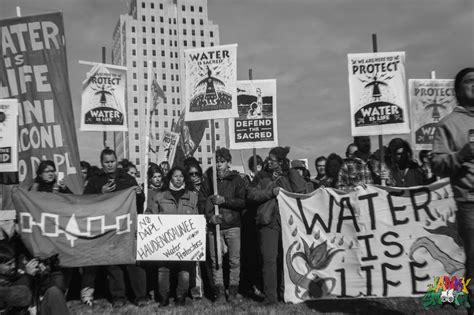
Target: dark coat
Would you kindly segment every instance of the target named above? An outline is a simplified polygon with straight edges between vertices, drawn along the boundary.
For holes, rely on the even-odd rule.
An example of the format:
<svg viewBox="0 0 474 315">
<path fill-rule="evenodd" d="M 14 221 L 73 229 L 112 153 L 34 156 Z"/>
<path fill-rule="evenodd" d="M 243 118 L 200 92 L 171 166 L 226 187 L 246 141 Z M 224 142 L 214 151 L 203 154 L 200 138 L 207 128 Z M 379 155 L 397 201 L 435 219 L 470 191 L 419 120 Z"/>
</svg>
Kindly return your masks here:
<svg viewBox="0 0 474 315">
<path fill-rule="evenodd" d="M 223 230 L 235 227 L 241 227 L 241 213 L 245 208 L 245 202 L 246 184 L 238 172 L 232 171 L 223 178 L 217 180 L 217 185 L 218 195 L 225 197 L 225 203 L 219 206 L 219 214 L 221 214 L 223 218 L 223 222 L 220 226 L 221 230 Z M 199 212 L 205 214 L 208 221 L 214 214 L 214 206 L 210 198 L 214 193 L 212 175 L 212 169 L 207 171 L 199 193 Z"/>
<path fill-rule="evenodd" d="M 198 202 L 198 197 L 196 193 L 188 190 L 183 193 L 182 197 L 176 200 L 168 189 L 157 193 L 152 197 L 151 207 L 147 209 L 147 213 L 156 214 L 198 214 L 197 204 Z"/>
</svg>

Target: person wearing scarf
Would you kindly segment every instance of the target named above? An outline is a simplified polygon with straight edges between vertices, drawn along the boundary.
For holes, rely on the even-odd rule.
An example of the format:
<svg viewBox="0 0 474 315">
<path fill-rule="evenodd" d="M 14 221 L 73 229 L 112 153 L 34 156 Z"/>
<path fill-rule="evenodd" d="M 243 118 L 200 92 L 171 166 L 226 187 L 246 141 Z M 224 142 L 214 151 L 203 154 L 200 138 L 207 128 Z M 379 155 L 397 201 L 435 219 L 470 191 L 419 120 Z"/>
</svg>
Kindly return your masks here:
<svg viewBox="0 0 474 315">
<path fill-rule="evenodd" d="M 193 215 L 198 214 L 198 210 L 197 206 L 198 198 L 197 194 L 193 191 L 193 186 L 181 167 L 173 167 L 167 174 L 165 183 L 162 191 L 153 196 L 151 206 L 146 212 L 153 214 L 184 214 Z M 158 281 L 159 301 L 161 306 L 165 306 L 169 305 L 170 289 L 170 278 L 177 274 L 178 284 L 177 282 L 175 305 L 185 306 L 186 302 L 186 295 L 188 294 L 191 270 L 194 266 L 193 261 L 181 261 L 179 262 L 160 262 L 158 270 Z"/>
<path fill-rule="evenodd" d="M 257 174 L 254 180 L 247 189 L 247 201 L 257 205 L 257 216 L 256 220 L 258 232 L 258 240 L 262 257 L 262 263 L 263 285 L 265 297 L 264 304 L 274 304 L 281 300 L 283 295 L 283 269 L 276 266 L 283 266 L 282 261 L 282 249 L 281 222 L 277 200 L 277 196 L 280 189 L 297 193 L 306 193 L 306 183 L 303 177 L 295 170 L 289 168 L 289 161 L 286 156 L 289 152 L 289 147 L 276 147 L 270 150 L 266 165 L 262 171 Z"/>
</svg>

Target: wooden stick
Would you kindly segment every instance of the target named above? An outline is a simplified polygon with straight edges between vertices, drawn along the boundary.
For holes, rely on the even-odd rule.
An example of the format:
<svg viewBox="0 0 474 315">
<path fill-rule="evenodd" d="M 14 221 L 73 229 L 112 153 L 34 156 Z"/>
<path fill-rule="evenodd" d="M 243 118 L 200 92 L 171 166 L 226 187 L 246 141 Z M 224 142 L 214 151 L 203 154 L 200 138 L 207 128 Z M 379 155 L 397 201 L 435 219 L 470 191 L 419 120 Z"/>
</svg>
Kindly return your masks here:
<svg viewBox="0 0 474 315">
<path fill-rule="evenodd" d="M 215 132 L 215 124 L 214 119 L 210 119 L 211 129 L 211 141 L 212 155 L 213 165 L 211 166 L 213 169 L 213 179 L 214 195 L 218 196 L 217 179 L 217 162 L 215 153 L 216 149 Z M 220 237 L 220 225 L 216 224 L 215 228 L 216 250 L 216 255 L 217 259 L 216 266 L 216 270 L 219 270 L 222 264 L 221 238 Z M 216 216 L 219 215 L 219 206 L 214 204 L 214 213 Z"/>
</svg>

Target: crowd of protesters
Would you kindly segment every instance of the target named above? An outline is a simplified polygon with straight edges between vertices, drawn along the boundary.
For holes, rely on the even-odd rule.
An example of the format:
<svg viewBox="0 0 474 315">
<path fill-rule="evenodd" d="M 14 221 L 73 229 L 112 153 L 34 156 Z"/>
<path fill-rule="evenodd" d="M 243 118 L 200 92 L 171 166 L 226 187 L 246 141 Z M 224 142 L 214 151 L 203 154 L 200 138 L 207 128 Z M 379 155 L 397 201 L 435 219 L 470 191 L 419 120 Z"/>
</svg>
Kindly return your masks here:
<svg viewBox="0 0 474 315">
<path fill-rule="evenodd" d="M 409 143 L 401 138 L 394 138 L 383 149 L 372 152 L 370 137 L 357 137 L 347 147 L 344 158 L 335 153 L 315 158 L 316 176 L 311 177 L 308 167 L 300 160 L 289 161 L 289 147 L 276 147 L 270 150 L 265 160 L 258 156 L 250 158 L 248 162 L 249 174 L 242 174 L 232 169 L 232 157 L 229 149 L 221 148 L 215 152 L 216 165 L 203 172 L 199 162 L 190 156 L 183 164 L 171 167 L 168 163 L 150 164 L 147 173 L 148 189 L 145 193 L 136 181 L 137 167 L 128 161 L 118 162 L 114 150 L 105 149 L 100 153 L 101 169 L 81 161 L 85 185 L 84 194 L 104 194 L 136 186 L 137 213 L 158 214 L 204 214 L 208 224 L 206 261 L 201 263 L 185 262 L 157 262 L 105 267 L 108 281 L 108 295 L 114 307 L 123 307 L 130 298 L 140 307 L 154 299 L 166 307 L 173 298 L 175 305 L 184 305 L 204 295 L 215 302 L 240 303 L 245 296 L 268 304 L 274 304 L 283 300 L 282 251 L 281 223 L 277 199 L 280 189 L 297 193 L 310 193 L 316 189 L 331 188 L 347 191 L 371 184 L 382 184 L 398 187 L 409 187 L 429 184 L 441 177 L 450 177 L 457 206 L 457 223 L 466 254 L 466 278 L 472 278 L 474 273 L 474 141 L 469 141 L 469 134 L 474 128 L 474 67 L 460 71 L 455 80 L 455 91 L 459 104 L 453 112 L 438 123 L 432 151 L 421 151 L 416 158 Z M 0 308 L 21 309 L 38 302 L 42 314 L 67 314 L 65 297 L 75 270 L 60 267 L 57 257 L 45 262 L 29 256 L 24 248 L 3 243 L 0 247 Z M 57 176 L 53 161 L 42 161 L 38 167 L 35 182 L 30 190 L 54 193 L 72 193 Z M 80 267 L 80 297 L 85 304 L 93 305 L 99 267 Z M 217 268 L 217 250 L 215 244 L 219 237 L 226 268 Z M 34 290 L 30 279 L 37 274 L 41 274 Z M 473 290 L 471 282 L 470 286 L 471 302 Z M 216 226 L 220 226 L 220 235 L 216 231 Z M 148 202 L 144 203 L 146 193 Z"/>
</svg>

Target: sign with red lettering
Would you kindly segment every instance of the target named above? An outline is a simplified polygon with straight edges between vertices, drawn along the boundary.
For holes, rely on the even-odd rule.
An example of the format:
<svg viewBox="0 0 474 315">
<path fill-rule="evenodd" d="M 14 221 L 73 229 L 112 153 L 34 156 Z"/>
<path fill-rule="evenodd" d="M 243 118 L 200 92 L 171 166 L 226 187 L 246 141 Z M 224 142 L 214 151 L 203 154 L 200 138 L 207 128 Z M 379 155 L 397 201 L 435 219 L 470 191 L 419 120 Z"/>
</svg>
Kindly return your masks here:
<svg viewBox="0 0 474 315">
<path fill-rule="evenodd" d="M 278 138 L 276 100 L 276 80 L 237 81 L 237 104 L 239 117 L 229 119 L 229 127 L 230 149 L 237 149 L 268 148 L 278 146 Z"/>
<path fill-rule="evenodd" d="M 452 112 L 457 103 L 454 90 L 454 80 L 450 79 L 409 79 L 409 95 L 412 129 L 411 135 L 413 150 L 432 150 L 432 144 L 437 123 L 448 114 Z"/>
<path fill-rule="evenodd" d="M 401 134 L 410 132 L 408 115 L 408 111 L 406 99 L 405 56 L 405 52 L 385 52 L 380 53 L 348 54 L 348 64 L 351 114 L 351 126 L 352 136 L 366 136 L 392 134 Z"/>
<path fill-rule="evenodd" d="M 87 78 L 83 83 L 81 116 L 81 131 L 128 131 L 126 109 L 125 105 L 126 75 L 126 68 L 113 65 L 100 64 L 98 62 L 87 74 Z"/>
<path fill-rule="evenodd" d="M 229 45 L 217 46 L 185 50 L 186 77 L 185 78 L 186 89 L 185 118 L 186 121 L 204 120 L 237 117 L 236 82 L 237 76 L 236 66 L 237 44 Z"/>
<path fill-rule="evenodd" d="M 65 173 L 65 184 L 75 193 L 81 193 L 83 188 L 79 156 L 68 77 L 65 41 L 62 13 L 52 13 L 46 14 L 0 20 L 0 49 L 2 53 L 0 71 L 0 99 L 16 98 L 19 102 L 18 112 L 19 116 L 18 123 L 18 168 L 20 184 L 24 187 L 30 187 L 36 174 L 36 169 L 41 160 L 52 160 L 56 165 L 57 171 Z"/>
<path fill-rule="evenodd" d="M 378 297 L 421 297 L 435 276 L 444 275 L 463 277 L 465 267 L 465 256 L 456 222 L 456 206 L 448 178 L 426 186 L 403 188 L 369 185 L 365 188 L 359 186 L 356 190 L 349 192 L 331 189 L 319 189 L 308 195 L 294 194 L 282 190 L 278 195 L 278 202 L 281 219 L 284 263 L 285 302 L 298 303 L 318 298 L 357 297 L 363 296 Z"/>
</svg>

